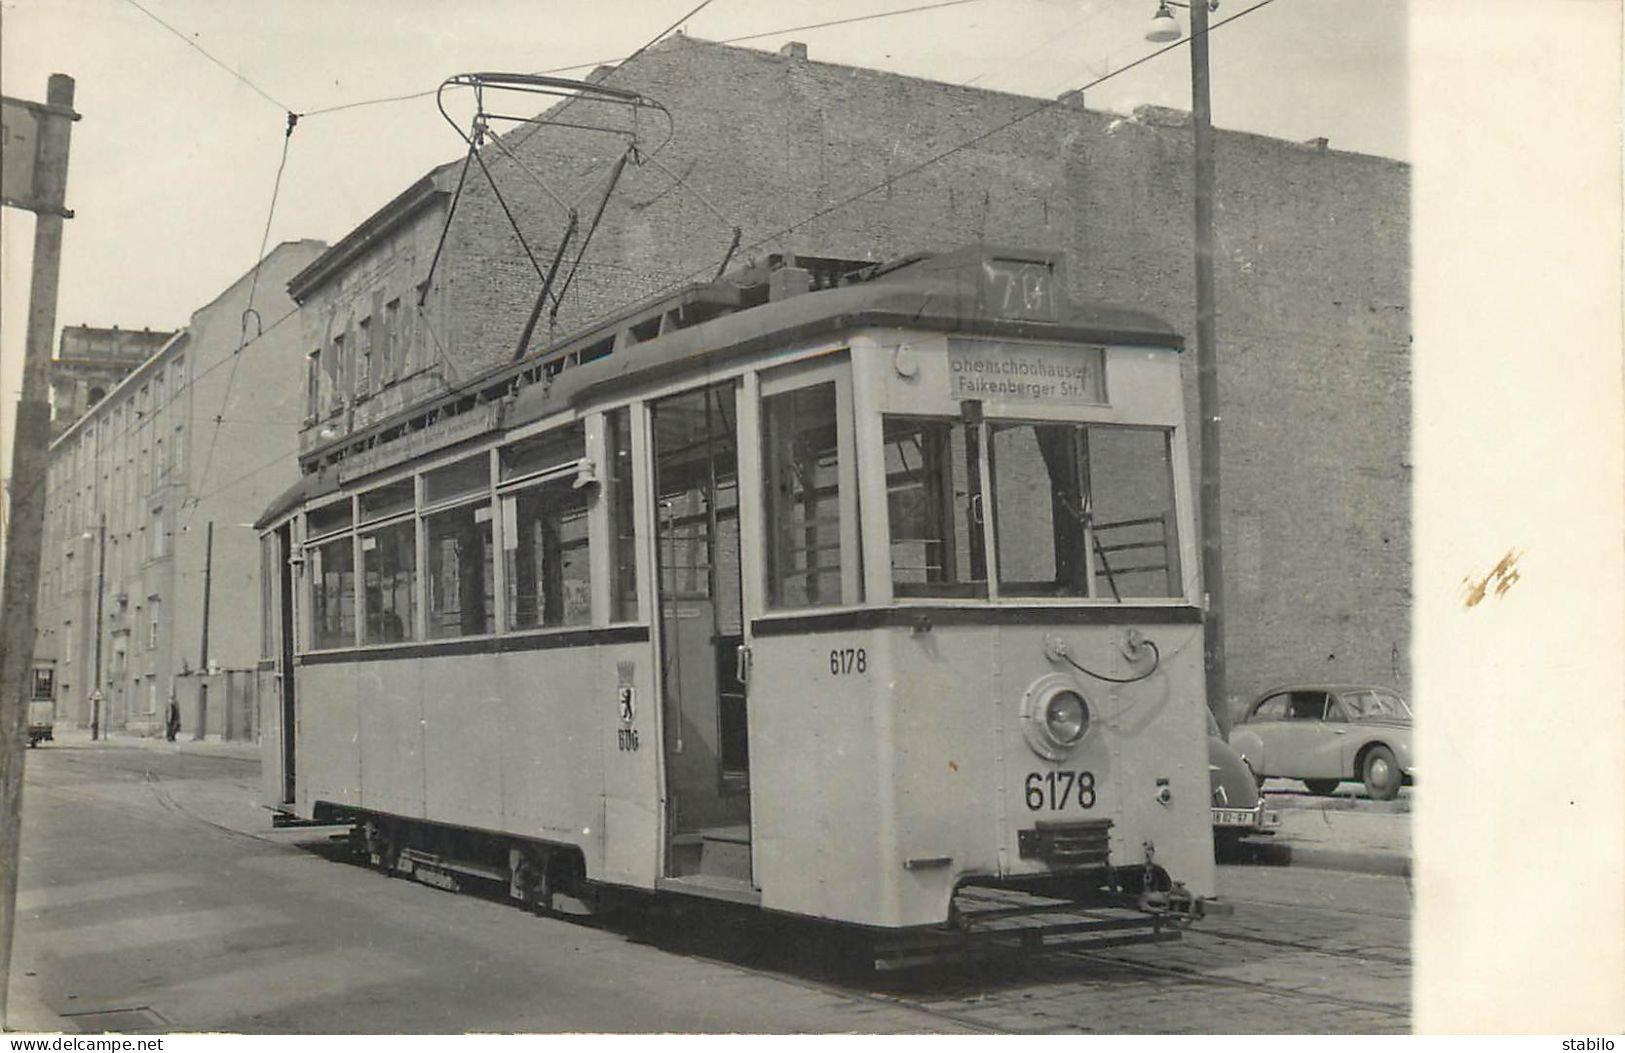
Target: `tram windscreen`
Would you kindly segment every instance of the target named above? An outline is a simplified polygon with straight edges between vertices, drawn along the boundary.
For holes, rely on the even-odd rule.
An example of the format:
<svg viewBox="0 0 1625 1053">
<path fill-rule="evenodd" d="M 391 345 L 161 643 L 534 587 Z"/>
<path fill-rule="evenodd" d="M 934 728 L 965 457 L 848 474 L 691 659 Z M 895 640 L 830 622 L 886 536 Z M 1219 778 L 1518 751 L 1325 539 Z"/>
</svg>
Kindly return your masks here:
<svg viewBox="0 0 1625 1053">
<path fill-rule="evenodd" d="M 1000 595 L 1101 597 L 1115 600 L 1179 596 L 1182 585 L 1168 432 L 1162 429 L 1068 424 L 1026 424 L 990 423 L 989 456 Z"/>
<path fill-rule="evenodd" d="M 886 417 L 884 435 L 894 592 L 899 596 L 977 597 L 987 595 L 977 443 L 978 430 L 952 419 Z"/>
<path fill-rule="evenodd" d="M 1183 594 L 1169 430 L 1156 428 L 1000 421 L 975 426 L 952 418 L 886 417 L 884 429 L 893 584 L 898 597 L 986 597 L 988 540 L 996 557 L 998 590 L 1001 596 L 1093 597 L 1116 600 L 1173 597 Z M 984 501 L 982 482 L 984 433 L 991 495 Z"/>
</svg>

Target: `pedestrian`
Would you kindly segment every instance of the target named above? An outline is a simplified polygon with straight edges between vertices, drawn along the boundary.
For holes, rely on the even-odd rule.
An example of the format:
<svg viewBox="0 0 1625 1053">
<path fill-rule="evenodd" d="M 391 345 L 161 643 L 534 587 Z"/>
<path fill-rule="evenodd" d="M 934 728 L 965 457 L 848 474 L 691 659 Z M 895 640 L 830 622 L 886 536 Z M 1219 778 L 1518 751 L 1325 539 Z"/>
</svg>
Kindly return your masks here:
<svg viewBox="0 0 1625 1053">
<path fill-rule="evenodd" d="M 176 741 L 180 728 L 181 720 L 178 702 L 171 697 L 166 722 L 166 732 L 167 740 L 171 742 Z"/>
</svg>

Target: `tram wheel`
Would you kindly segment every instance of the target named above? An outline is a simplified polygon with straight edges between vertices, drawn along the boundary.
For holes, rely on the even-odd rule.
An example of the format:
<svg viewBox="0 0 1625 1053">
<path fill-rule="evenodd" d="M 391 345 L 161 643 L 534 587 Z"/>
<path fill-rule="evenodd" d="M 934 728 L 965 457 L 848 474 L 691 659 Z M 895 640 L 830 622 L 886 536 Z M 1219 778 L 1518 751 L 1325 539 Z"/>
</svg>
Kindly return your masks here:
<svg viewBox="0 0 1625 1053">
<path fill-rule="evenodd" d="M 1403 779 L 1392 751 L 1385 746 L 1378 745 L 1371 748 L 1366 756 L 1362 767 L 1363 779 L 1368 795 L 1375 800 L 1391 800 L 1397 796 Z"/>
<path fill-rule="evenodd" d="M 547 854 L 539 852 L 527 852 L 520 863 L 516 883 L 522 891 L 522 902 L 529 911 L 540 916 L 551 916 L 555 914 L 554 899 L 557 882 L 552 858 Z"/>
<path fill-rule="evenodd" d="M 1304 779 L 1304 783 L 1311 793 L 1322 796 L 1328 796 L 1334 794 L 1341 781 L 1337 779 Z"/>
</svg>

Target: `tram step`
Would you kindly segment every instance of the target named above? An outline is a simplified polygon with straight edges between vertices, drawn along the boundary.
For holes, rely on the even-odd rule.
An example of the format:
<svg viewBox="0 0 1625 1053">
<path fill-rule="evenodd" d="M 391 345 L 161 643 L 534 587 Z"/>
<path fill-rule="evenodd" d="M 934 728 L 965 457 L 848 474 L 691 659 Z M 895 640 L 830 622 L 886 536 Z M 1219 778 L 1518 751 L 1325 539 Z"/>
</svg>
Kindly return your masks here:
<svg viewBox="0 0 1625 1053">
<path fill-rule="evenodd" d="M 749 883 L 751 876 L 751 851 L 748 826 L 720 827 L 697 832 L 677 835 L 672 838 L 672 872 L 674 876 L 704 875 Z"/>
</svg>

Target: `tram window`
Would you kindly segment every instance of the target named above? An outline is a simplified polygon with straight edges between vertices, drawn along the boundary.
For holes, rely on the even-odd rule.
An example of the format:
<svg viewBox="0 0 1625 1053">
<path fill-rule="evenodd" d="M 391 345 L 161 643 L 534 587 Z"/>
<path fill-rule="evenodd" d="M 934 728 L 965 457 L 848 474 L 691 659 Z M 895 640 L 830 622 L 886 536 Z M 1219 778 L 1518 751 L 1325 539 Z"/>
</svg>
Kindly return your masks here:
<svg viewBox="0 0 1625 1053">
<path fill-rule="evenodd" d="M 476 503 L 457 507 L 424 517 L 428 538 L 429 636 L 434 639 L 494 632 L 492 527 L 490 504 Z"/>
<path fill-rule="evenodd" d="M 489 454 L 482 453 L 425 473 L 425 503 L 431 504 L 488 490 L 490 482 Z"/>
<path fill-rule="evenodd" d="M 502 496 L 504 551 L 509 628 L 517 629 L 586 624 L 592 619 L 586 494 L 567 477 Z"/>
<path fill-rule="evenodd" d="M 960 597 L 987 596 L 977 431 L 954 419 L 886 417 L 884 433 L 893 584 L 896 595 Z"/>
<path fill-rule="evenodd" d="M 383 518 L 394 514 L 412 511 L 415 499 L 413 480 L 410 476 L 363 493 L 359 496 L 360 520 L 366 522 Z"/>
<path fill-rule="evenodd" d="M 310 510 L 306 516 L 307 525 L 306 537 L 317 537 L 352 525 L 352 503 L 349 497 L 334 503 Z"/>
<path fill-rule="evenodd" d="M 1168 432 L 1159 429 L 1061 424 L 994 423 L 990 427 L 990 473 L 993 479 L 994 519 L 1001 595 L 1099 596 L 1115 599 L 1178 596 L 1182 588 Z"/>
<path fill-rule="evenodd" d="M 833 380 L 762 399 L 765 443 L 768 605 L 777 608 L 830 605 L 842 603 L 841 534 L 836 386 Z"/>
<path fill-rule="evenodd" d="M 608 472 L 606 497 L 609 511 L 609 535 L 612 540 L 611 621 L 630 621 L 638 618 L 634 500 L 629 409 L 621 408 L 605 415 Z"/>
<path fill-rule="evenodd" d="M 364 607 L 363 644 L 378 644 L 404 641 L 414 639 L 416 550 L 414 521 L 406 520 L 361 535 L 362 567 L 364 586 L 363 603 Z"/>
<path fill-rule="evenodd" d="M 311 548 L 309 561 L 312 586 L 312 612 L 311 645 L 317 649 L 355 646 L 354 601 L 355 582 L 352 537 L 346 536 Z"/>
<path fill-rule="evenodd" d="M 585 455 L 585 425 L 579 423 L 535 435 L 501 448 L 499 456 L 501 480 L 507 481 L 573 465 Z"/>
</svg>

